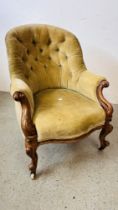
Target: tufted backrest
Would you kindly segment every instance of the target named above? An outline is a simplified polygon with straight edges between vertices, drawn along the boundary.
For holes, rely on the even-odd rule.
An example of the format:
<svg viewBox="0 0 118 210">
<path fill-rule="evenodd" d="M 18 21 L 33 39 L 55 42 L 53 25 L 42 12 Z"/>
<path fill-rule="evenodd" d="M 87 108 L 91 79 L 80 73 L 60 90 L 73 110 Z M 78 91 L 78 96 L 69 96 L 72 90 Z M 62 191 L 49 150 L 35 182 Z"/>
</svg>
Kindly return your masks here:
<svg viewBox="0 0 118 210">
<path fill-rule="evenodd" d="M 48 88 L 66 88 L 75 89 L 76 84 L 79 78 L 81 72 L 86 69 L 83 59 L 82 52 L 80 45 L 76 37 L 71 33 L 62 29 L 56 27 L 45 25 L 39 25 L 26 25 L 17 27 L 9 31 L 6 36 L 6 42 L 8 53 L 10 73 L 12 79 L 15 77 L 22 79 L 28 84 L 34 93 L 40 90 Z"/>
</svg>

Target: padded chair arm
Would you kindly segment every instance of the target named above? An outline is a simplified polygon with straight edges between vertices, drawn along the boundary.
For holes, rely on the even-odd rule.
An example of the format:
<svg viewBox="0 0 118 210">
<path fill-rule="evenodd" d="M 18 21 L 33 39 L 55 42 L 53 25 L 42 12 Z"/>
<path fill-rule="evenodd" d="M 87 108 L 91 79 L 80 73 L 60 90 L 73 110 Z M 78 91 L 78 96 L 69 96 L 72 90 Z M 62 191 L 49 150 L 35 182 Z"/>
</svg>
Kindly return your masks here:
<svg viewBox="0 0 118 210">
<path fill-rule="evenodd" d="M 100 81 L 105 80 L 107 80 L 104 77 L 96 75 L 93 73 L 87 70 L 85 71 L 84 71 L 81 73 L 77 87 L 78 91 L 83 95 L 84 95 L 89 98 L 97 102 L 98 102 L 97 93 L 96 95 L 98 84 L 99 86 Z"/>
<path fill-rule="evenodd" d="M 33 115 L 34 109 L 34 103 L 33 94 L 30 88 L 23 80 L 15 78 L 13 78 L 11 82 L 11 86 L 10 91 L 11 95 L 13 96 L 15 92 L 19 92 L 23 93 L 26 97 L 30 105 L 31 112 L 31 116 Z"/>
</svg>

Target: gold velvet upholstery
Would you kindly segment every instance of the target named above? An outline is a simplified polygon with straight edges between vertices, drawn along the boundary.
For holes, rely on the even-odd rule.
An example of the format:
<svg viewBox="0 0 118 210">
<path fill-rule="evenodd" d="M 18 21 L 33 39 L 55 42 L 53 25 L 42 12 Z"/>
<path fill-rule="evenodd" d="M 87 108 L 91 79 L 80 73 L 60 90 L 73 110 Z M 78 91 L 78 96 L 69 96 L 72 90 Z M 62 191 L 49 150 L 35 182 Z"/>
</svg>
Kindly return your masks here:
<svg viewBox="0 0 118 210">
<path fill-rule="evenodd" d="M 35 112 L 33 117 L 33 121 L 36 126 L 36 128 L 38 132 L 39 141 L 42 140 L 42 141 L 48 139 L 60 139 L 68 138 L 66 139 L 78 137 L 88 132 L 96 126 L 100 126 L 104 123 L 105 115 L 104 111 L 97 103 L 86 97 L 74 91 L 65 89 L 49 89 L 47 90 L 42 91 L 35 95 L 34 99 L 35 103 Z"/>
<path fill-rule="evenodd" d="M 31 109 L 32 119 L 36 127 L 38 135 L 38 141 L 43 141 L 49 139 L 65 139 L 80 136 L 86 133 L 92 129 L 104 124 L 105 120 L 105 113 L 103 109 L 99 104 L 96 93 L 96 89 L 100 81 L 106 78 L 94 74 L 87 70 L 83 60 L 82 50 L 76 37 L 71 33 L 56 27 L 45 25 L 27 25 L 23 26 L 17 27 L 8 32 L 6 38 L 7 52 L 8 50 L 9 65 L 11 80 L 11 96 L 17 91 L 23 92 L 26 96 L 29 102 Z M 21 107 L 18 102 L 15 102 L 19 120 L 21 123 Z"/>
</svg>

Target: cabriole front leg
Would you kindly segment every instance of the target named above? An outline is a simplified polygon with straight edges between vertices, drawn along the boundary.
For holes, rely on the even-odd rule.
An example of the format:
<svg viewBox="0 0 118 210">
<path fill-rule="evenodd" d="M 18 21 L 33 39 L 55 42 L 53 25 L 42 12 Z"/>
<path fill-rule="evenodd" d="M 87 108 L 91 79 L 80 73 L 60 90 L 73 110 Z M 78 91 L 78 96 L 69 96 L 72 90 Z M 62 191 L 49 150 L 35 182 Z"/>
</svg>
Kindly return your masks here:
<svg viewBox="0 0 118 210">
<path fill-rule="evenodd" d="M 38 156 L 36 152 L 37 148 L 38 147 L 37 142 L 27 142 L 27 138 L 25 142 L 26 153 L 31 159 L 31 163 L 29 164 L 29 168 L 31 176 L 31 179 L 34 179 L 36 176 L 36 171 L 38 159 Z"/>
<path fill-rule="evenodd" d="M 100 145 L 99 150 L 104 150 L 105 148 L 105 147 L 109 146 L 110 143 L 106 140 L 105 139 L 106 136 L 113 130 L 113 126 L 111 124 L 107 123 L 103 126 L 103 127 L 101 131 L 99 136 L 100 140 Z"/>
</svg>

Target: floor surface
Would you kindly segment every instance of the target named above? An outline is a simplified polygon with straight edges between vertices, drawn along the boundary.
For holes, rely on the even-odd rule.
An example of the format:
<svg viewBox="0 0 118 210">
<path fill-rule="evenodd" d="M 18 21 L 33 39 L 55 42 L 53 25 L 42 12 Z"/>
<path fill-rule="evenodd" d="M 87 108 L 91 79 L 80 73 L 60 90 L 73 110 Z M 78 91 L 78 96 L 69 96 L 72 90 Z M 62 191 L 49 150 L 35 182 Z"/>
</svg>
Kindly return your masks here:
<svg viewBox="0 0 118 210">
<path fill-rule="evenodd" d="M 112 144 L 102 152 L 97 150 L 99 143 L 98 137 L 99 133 L 98 131 L 86 138 L 74 144 L 51 144 L 43 145 L 38 148 L 38 153 L 39 159 L 37 171 L 37 180 L 32 181 L 29 176 L 29 172 L 27 169 L 27 165 L 30 160 L 25 154 L 24 147 L 24 143 L 16 119 L 15 111 L 13 102 L 9 94 L 1 92 L 0 95 L 0 210 L 62 210 L 66 209 L 71 210 L 118 210 L 118 106 L 114 105 L 114 116 L 113 120 L 114 130 L 106 139 Z"/>
</svg>

